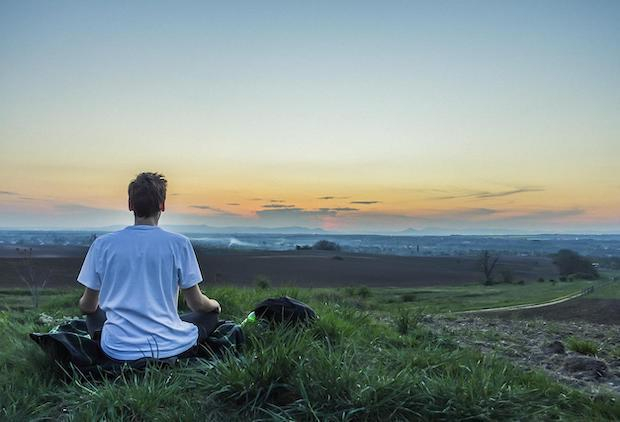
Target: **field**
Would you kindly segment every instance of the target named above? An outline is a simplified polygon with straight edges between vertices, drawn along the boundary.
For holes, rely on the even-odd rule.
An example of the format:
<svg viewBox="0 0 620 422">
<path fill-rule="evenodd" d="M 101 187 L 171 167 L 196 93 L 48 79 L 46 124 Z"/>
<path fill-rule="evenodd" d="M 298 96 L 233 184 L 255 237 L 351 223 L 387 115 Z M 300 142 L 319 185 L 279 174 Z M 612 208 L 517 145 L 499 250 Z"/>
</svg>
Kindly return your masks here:
<svg viewBox="0 0 620 422">
<path fill-rule="evenodd" d="M 205 281 L 209 286 L 254 286 L 258 278 L 267 278 L 272 286 L 323 287 L 365 286 L 372 287 L 401 287 L 450 286 L 457 284 L 468 284 L 482 280 L 477 257 L 463 257 L 445 256 L 437 257 L 376 255 L 321 251 L 289 251 L 285 252 L 263 251 L 205 250 L 198 248 L 196 252 Z M 76 278 L 86 253 L 86 248 L 40 247 L 33 254 L 33 268 L 38 277 L 47 279 L 47 287 L 58 288 L 76 287 Z M 511 269 L 515 280 L 534 281 L 541 277 L 545 279 L 558 279 L 557 270 L 548 257 L 506 257 L 501 259 L 497 269 L 498 279 L 502 270 Z M 10 287 L 15 288 L 24 287 L 16 271 L 23 264 L 14 248 L 0 248 L 0 288 Z"/>
<path fill-rule="evenodd" d="M 255 327 L 248 329 L 248 344 L 241 356 L 229 356 L 218 361 L 183 364 L 173 368 L 151 367 L 142 372 L 127 371 L 117 378 L 93 380 L 76 374 L 73 381 L 63 381 L 62 374 L 26 336 L 31 331 L 45 331 L 64 317 L 75 316 L 79 290 L 46 290 L 41 297 L 40 309 L 34 310 L 27 291 L 11 289 L 0 291 L 0 419 L 25 420 L 42 418 L 76 420 L 203 420 L 207 419 L 238 420 L 256 419 L 281 420 L 368 420 L 545 419 L 612 420 L 620 415 L 618 395 L 606 390 L 595 392 L 575 389 L 566 383 L 562 384 L 540 368 L 524 368 L 507 357 L 478 348 L 472 340 L 484 338 L 451 319 L 454 329 L 444 330 L 428 313 L 516 303 L 540 302 L 557 293 L 564 294 L 588 282 L 548 283 L 535 282 L 527 285 L 463 286 L 442 289 L 377 289 L 362 287 L 323 289 L 289 288 L 210 288 L 207 293 L 221 301 L 224 318 L 239 321 L 261 299 L 285 294 L 298 298 L 314 307 L 321 318 L 309 328 L 265 330 Z M 42 311 L 56 321 L 39 318 Z"/>
</svg>

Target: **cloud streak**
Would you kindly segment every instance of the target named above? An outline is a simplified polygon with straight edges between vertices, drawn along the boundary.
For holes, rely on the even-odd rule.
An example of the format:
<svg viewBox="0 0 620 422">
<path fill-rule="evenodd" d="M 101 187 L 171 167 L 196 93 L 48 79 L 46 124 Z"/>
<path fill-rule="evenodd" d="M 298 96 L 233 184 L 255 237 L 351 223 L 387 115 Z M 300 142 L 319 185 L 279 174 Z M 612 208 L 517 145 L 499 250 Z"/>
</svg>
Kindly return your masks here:
<svg viewBox="0 0 620 422">
<path fill-rule="evenodd" d="M 270 209 L 260 210 L 256 212 L 257 216 L 262 217 L 275 218 L 296 217 L 310 217 L 333 216 L 337 215 L 337 211 L 332 210 L 327 208 L 315 210 L 308 210 L 301 208 L 295 207 L 297 208 Z"/>
<path fill-rule="evenodd" d="M 481 199 L 501 197 L 519 194 L 523 193 L 536 192 L 541 192 L 545 190 L 541 188 L 520 188 L 506 191 L 494 192 L 484 192 L 477 195 L 476 198 Z"/>
<path fill-rule="evenodd" d="M 317 197 L 317 199 L 324 200 L 341 199 L 347 199 L 350 197 L 344 196 L 320 196 L 322 197 Z"/>
<path fill-rule="evenodd" d="M 211 211 L 215 214 L 210 214 L 210 216 L 235 217 L 239 215 L 219 208 L 207 205 L 190 205 L 190 209 L 191 208 L 207 211 Z"/>
<path fill-rule="evenodd" d="M 536 192 L 541 192 L 545 190 L 545 189 L 537 187 L 523 187 L 508 190 L 491 192 L 493 191 L 477 191 L 461 193 L 458 193 L 450 195 L 435 197 L 430 199 L 441 200 L 462 199 L 466 198 L 479 199 L 488 199 L 509 196 L 525 193 Z"/>
<path fill-rule="evenodd" d="M 496 215 L 505 211 L 495 209 L 487 208 L 466 208 L 464 209 L 446 210 L 435 213 L 429 214 L 424 216 L 424 218 L 435 219 L 463 219 L 484 217 L 489 216 Z"/>
<path fill-rule="evenodd" d="M 319 210 L 343 212 L 350 212 L 359 211 L 359 209 L 358 208 L 346 207 L 334 207 L 332 208 L 319 208 Z"/>
<path fill-rule="evenodd" d="M 563 218 L 577 216 L 586 214 L 585 210 L 581 208 L 567 208 L 569 209 L 549 210 L 537 210 L 525 213 L 520 215 L 513 216 L 506 218 L 509 220 L 546 220 L 561 219 Z"/>
<path fill-rule="evenodd" d="M 280 204 L 274 203 L 276 204 L 265 204 L 261 206 L 264 208 L 271 208 L 275 209 L 284 208 L 295 208 L 295 205 L 293 204 L 288 205 L 286 204 Z"/>
<path fill-rule="evenodd" d="M 365 205 L 376 204 L 381 203 L 381 201 L 375 200 L 358 200 L 356 201 L 350 201 L 350 204 L 358 204 Z"/>
<path fill-rule="evenodd" d="M 224 210 L 207 205 L 190 205 L 191 208 L 199 209 L 204 210 L 209 210 L 219 212 L 223 212 Z"/>
<path fill-rule="evenodd" d="M 12 196 L 14 195 L 18 195 L 18 193 L 17 192 L 5 191 L 0 191 L 0 195 L 8 195 Z"/>
</svg>

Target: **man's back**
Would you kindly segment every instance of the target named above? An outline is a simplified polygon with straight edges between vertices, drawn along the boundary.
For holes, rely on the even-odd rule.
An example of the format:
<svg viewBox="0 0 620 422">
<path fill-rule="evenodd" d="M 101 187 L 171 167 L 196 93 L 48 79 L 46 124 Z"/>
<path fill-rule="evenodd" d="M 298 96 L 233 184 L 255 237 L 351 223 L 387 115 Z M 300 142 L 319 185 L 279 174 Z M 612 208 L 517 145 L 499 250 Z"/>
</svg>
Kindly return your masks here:
<svg viewBox="0 0 620 422">
<path fill-rule="evenodd" d="M 115 359 L 132 360 L 144 357 L 156 357 L 163 358 L 176 355 L 195 345 L 198 334 L 196 325 L 179 320 L 177 309 L 179 288 L 189 288 L 203 280 L 190 241 L 185 236 L 169 232 L 156 226 L 146 225 L 133 225 L 119 231 L 101 236 L 91 246 L 77 280 L 84 285 L 99 292 L 100 307 L 106 314 L 107 319 L 102 332 L 101 345 L 104 352 Z"/>
</svg>

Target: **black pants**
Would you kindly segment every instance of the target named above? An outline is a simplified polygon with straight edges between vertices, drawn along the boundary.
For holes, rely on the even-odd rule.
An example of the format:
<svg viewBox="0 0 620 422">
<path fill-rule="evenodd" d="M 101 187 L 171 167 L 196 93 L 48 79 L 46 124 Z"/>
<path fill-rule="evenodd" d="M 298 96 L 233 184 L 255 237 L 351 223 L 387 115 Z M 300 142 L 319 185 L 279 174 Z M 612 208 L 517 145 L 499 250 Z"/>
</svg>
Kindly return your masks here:
<svg viewBox="0 0 620 422">
<path fill-rule="evenodd" d="M 198 327 L 198 338 L 197 343 L 199 344 L 205 340 L 214 330 L 217 326 L 219 319 L 219 314 L 215 312 L 206 313 L 204 312 L 192 312 L 180 315 L 181 320 L 192 323 Z M 86 323 L 89 334 L 93 340 L 99 341 L 104 324 L 107 318 L 105 312 L 98 308 L 95 313 L 86 315 Z M 193 348 L 186 352 L 190 352 Z M 182 355 L 186 353 L 184 351 Z"/>
</svg>

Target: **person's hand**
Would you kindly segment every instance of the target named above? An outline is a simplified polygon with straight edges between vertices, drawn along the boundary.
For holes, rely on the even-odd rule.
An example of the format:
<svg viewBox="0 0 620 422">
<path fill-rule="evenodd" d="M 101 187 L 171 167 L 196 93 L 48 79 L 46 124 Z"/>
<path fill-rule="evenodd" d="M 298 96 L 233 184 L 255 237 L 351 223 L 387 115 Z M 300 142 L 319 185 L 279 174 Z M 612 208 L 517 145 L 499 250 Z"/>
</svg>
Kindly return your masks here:
<svg viewBox="0 0 620 422">
<path fill-rule="evenodd" d="M 210 299 L 211 304 L 213 308 L 213 311 L 211 312 L 221 313 L 221 306 L 218 301 L 214 300 L 215 299 Z"/>
</svg>

